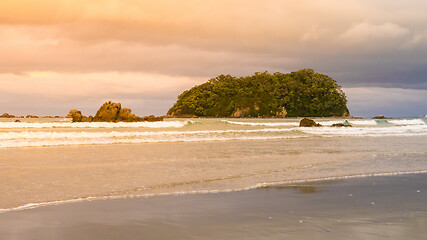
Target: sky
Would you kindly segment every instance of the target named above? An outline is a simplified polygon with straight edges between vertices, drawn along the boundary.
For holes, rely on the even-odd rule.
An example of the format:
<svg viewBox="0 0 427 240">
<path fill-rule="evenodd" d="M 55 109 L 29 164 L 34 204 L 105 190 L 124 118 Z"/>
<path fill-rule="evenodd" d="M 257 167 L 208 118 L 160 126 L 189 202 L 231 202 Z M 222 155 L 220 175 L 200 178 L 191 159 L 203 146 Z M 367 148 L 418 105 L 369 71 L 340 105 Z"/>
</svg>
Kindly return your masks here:
<svg viewBox="0 0 427 240">
<path fill-rule="evenodd" d="M 138 115 L 164 115 L 175 102 L 181 92 L 221 74 L 244 76 L 264 71 L 285 73 L 305 68 L 311 68 L 318 72 L 329 75 L 341 85 L 346 93 L 351 116 L 374 116 L 380 114 L 397 117 L 408 116 L 423 116 L 427 114 L 427 13 L 427 1 L 419 0 L 205 0 L 14 0 L 0 0 L 0 115 L 4 112 L 16 115 L 66 115 L 69 109 L 77 108 L 87 115 L 93 115 L 102 103 L 109 100 L 121 102 L 124 107 L 129 107 Z"/>
</svg>

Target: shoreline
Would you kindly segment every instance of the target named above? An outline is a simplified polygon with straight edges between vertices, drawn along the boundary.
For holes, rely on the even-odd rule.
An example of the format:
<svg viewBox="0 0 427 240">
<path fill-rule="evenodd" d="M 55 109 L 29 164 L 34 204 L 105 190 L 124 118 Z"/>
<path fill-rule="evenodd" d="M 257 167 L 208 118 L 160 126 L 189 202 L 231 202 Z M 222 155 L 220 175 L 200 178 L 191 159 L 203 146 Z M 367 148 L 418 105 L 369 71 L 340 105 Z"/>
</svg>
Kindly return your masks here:
<svg viewBox="0 0 427 240">
<path fill-rule="evenodd" d="M 94 196 L 83 197 L 74 199 L 60 200 L 37 203 L 27 203 L 27 204 L 15 207 L 3 209 L 0 208 L 0 215 L 6 213 L 19 211 L 23 211 L 36 208 L 50 206 L 66 204 L 71 204 L 90 201 L 119 200 L 123 199 L 146 198 L 168 196 L 175 196 L 199 194 L 206 194 L 225 193 L 245 191 L 268 187 L 273 187 L 283 185 L 288 185 L 306 183 L 312 183 L 336 180 L 359 179 L 375 177 L 402 176 L 406 175 L 427 174 L 427 170 L 416 170 L 414 171 L 383 172 L 377 173 L 371 173 L 328 177 L 309 179 L 299 179 L 276 182 L 269 182 L 259 183 L 253 186 L 246 187 L 248 188 L 220 190 L 199 190 L 183 192 L 169 192 L 153 194 L 132 195 L 124 196 L 115 195 L 98 197 Z"/>
<path fill-rule="evenodd" d="M 334 179 L 311 182 L 284 184 L 262 187 L 246 191 L 230 192 L 223 192 L 215 194 L 194 194 L 159 196 L 144 198 L 114 199 L 107 201 L 86 201 L 70 204 L 60 204 L 0 214 L 0 234 L 5 240 L 20 239 L 46 239 L 47 237 L 67 240 L 89 238 L 93 240 L 110 239 L 170 239 L 314 239 L 342 240 L 349 239 L 421 239 L 427 233 L 424 227 L 427 222 L 427 207 L 424 201 L 427 196 L 426 173 L 344 179 Z"/>
</svg>

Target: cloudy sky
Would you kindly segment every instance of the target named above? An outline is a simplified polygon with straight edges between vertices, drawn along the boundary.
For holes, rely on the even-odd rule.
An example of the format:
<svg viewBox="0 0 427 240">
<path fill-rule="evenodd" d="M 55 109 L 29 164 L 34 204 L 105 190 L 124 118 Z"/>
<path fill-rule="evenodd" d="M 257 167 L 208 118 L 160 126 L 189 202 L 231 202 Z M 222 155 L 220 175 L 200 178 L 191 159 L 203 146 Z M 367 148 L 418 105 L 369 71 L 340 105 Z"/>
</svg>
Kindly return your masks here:
<svg viewBox="0 0 427 240">
<path fill-rule="evenodd" d="M 177 94 L 220 74 L 231 74 L 237 76 L 249 75 L 259 71 L 288 72 L 304 68 L 313 68 L 318 72 L 330 75 L 342 86 L 347 95 L 351 114 L 357 116 L 370 116 L 381 114 L 392 116 L 419 116 L 427 114 L 427 9 L 427 1 L 420 0 L 227 0 L 39 0 L 1 0 L 0 5 L 0 113 L 7 112 L 12 114 L 65 115 L 71 107 L 81 109 L 85 115 L 93 115 L 101 104 L 110 99 L 132 108 L 134 113 L 141 115 L 155 114 L 163 115 L 176 100 Z"/>
</svg>

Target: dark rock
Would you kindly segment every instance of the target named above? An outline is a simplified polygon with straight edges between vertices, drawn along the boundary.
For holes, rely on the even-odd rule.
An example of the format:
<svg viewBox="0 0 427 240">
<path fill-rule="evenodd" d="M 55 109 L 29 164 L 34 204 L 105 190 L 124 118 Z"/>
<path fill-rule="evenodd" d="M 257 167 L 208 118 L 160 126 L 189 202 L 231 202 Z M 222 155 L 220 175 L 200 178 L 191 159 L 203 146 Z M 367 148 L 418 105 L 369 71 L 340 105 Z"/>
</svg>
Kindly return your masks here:
<svg viewBox="0 0 427 240">
<path fill-rule="evenodd" d="M 163 121 L 163 117 L 156 117 L 153 115 L 149 115 L 151 116 L 147 116 L 143 118 L 143 121 L 155 122 L 156 121 Z"/>
<path fill-rule="evenodd" d="M 307 118 L 303 118 L 300 122 L 299 126 L 302 127 L 317 127 L 322 126 L 318 123 L 316 123 L 316 122 L 312 120 Z"/>
<path fill-rule="evenodd" d="M 21 121 L 17 119 L 18 120 L 13 121 L 16 122 L 21 122 Z"/>
<path fill-rule="evenodd" d="M 81 111 L 75 109 L 71 109 L 73 110 L 70 110 L 68 115 L 67 116 L 67 117 L 71 117 L 72 118 L 72 122 L 82 122 L 83 118 L 83 116 L 81 112 Z"/>
<path fill-rule="evenodd" d="M 352 125 L 347 121 L 349 120 L 345 120 L 344 123 L 340 123 L 334 124 L 330 127 L 352 127 Z"/>
<path fill-rule="evenodd" d="M 178 114 L 174 113 L 171 115 L 167 115 L 164 117 L 169 118 L 199 118 L 198 116 L 190 114 Z"/>
<path fill-rule="evenodd" d="M 85 117 L 84 115 L 81 121 L 84 122 L 93 122 L 93 116 Z"/>
<path fill-rule="evenodd" d="M 13 115 L 7 114 L 9 113 L 5 113 L 1 115 L 0 118 L 15 118 L 15 116 Z"/>
<path fill-rule="evenodd" d="M 383 115 L 378 115 L 372 118 L 376 119 L 385 119 L 385 116 Z"/>
<path fill-rule="evenodd" d="M 150 121 L 163 121 L 163 117 L 156 117 L 152 115 L 143 118 L 131 113 L 131 109 L 127 108 L 121 108 L 121 103 L 115 103 L 110 101 L 103 104 L 97 112 L 94 118 L 91 116 L 87 117 L 83 116 L 80 111 L 74 109 L 70 110 L 69 114 L 66 116 L 73 118 L 73 122 L 127 122 Z"/>
<path fill-rule="evenodd" d="M 26 118 L 40 118 L 38 116 L 32 115 L 27 115 Z"/>
<path fill-rule="evenodd" d="M 121 104 L 119 103 L 115 103 L 110 101 L 105 103 L 104 103 L 97 112 L 93 119 L 94 122 L 116 122 L 117 119 L 119 115 L 121 108 Z"/>
<path fill-rule="evenodd" d="M 117 119 L 117 122 L 134 122 L 143 121 L 143 118 L 139 117 L 134 114 L 131 113 L 131 109 L 127 108 L 122 108 L 119 113 L 119 115 Z"/>
<path fill-rule="evenodd" d="M 330 127 L 352 127 L 352 125 L 348 124 L 348 125 L 341 123 L 337 123 L 335 124 L 334 124 Z"/>
</svg>

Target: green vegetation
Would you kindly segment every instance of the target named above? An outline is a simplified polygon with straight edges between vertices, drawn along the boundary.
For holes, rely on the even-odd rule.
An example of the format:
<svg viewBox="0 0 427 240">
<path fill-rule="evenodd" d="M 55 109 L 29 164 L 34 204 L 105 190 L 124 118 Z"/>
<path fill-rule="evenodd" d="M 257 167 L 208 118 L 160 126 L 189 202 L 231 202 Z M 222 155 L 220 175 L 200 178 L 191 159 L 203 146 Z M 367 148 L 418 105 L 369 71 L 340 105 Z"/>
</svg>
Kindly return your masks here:
<svg viewBox="0 0 427 240">
<path fill-rule="evenodd" d="M 212 79 L 205 83 L 194 87 L 178 96 L 178 100 L 174 106 L 168 111 L 168 115 L 177 116 L 193 115 L 203 117 L 304 117 L 309 116 L 316 117 L 345 116 L 349 114 L 346 104 L 347 102 L 346 97 L 340 86 L 333 79 L 326 75 L 320 74 L 311 69 L 303 69 L 298 71 L 286 74 L 280 73 L 269 74 L 268 72 L 258 73 L 254 73 L 256 75 L 237 78 L 229 75 L 221 75 Z"/>
</svg>

